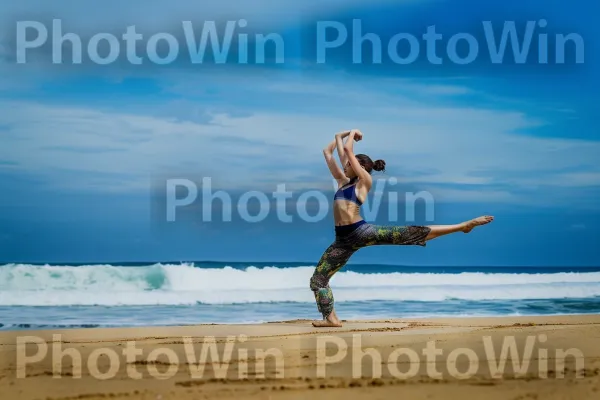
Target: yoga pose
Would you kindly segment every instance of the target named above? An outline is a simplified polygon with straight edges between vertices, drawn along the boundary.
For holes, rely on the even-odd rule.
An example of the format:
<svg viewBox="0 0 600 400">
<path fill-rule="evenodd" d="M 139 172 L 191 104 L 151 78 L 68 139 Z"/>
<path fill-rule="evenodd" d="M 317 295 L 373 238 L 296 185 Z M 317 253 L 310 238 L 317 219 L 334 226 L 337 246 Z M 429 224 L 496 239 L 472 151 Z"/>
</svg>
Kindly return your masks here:
<svg viewBox="0 0 600 400">
<path fill-rule="evenodd" d="M 357 129 L 336 134 L 335 139 L 323 151 L 329 170 L 338 183 L 338 189 L 334 197 L 335 240 L 324 252 L 310 280 L 310 288 L 314 293 L 318 309 L 323 316 L 323 320 L 313 322 L 314 327 L 342 327 L 341 322 L 334 312 L 334 299 L 329 283 L 333 275 L 345 265 L 354 252 L 365 247 L 375 245 L 416 245 L 425 246 L 427 241 L 450 233 L 461 232 L 467 233 L 477 226 L 487 224 L 493 220 L 493 216 L 483 216 L 454 225 L 416 226 L 381 226 L 365 223 L 360 214 L 360 208 L 372 186 L 371 170 L 380 171 L 385 170 L 385 162 L 381 160 L 372 161 L 367 155 L 361 154 L 355 155 L 353 151 L 353 142 L 362 140 L 363 134 Z M 343 167 L 343 171 L 335 160 L 334 153 L 336 149 Z"/>
</svg>

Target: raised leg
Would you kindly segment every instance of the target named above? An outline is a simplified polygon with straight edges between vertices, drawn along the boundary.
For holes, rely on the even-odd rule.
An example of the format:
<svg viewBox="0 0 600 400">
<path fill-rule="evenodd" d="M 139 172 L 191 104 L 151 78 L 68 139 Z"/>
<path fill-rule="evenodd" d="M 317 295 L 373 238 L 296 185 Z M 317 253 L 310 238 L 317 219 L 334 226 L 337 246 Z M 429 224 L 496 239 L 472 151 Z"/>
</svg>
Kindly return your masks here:
<svg viewBox="0 0 600 400">
<path fill-rule="evenodd" d="M 370 230 L 366 232 L 365 243 L 366 246 L 379 245 L 416 245 L 425 246 L 426 239 L 430 233 L 431 229 L 429 227 L 421 226 L 390 226 L 374 225 Z"/>
<path fill-rule="evenodd" d="M 440 225 L 428 226 L 430 231 L 426 238 L 426 242 L 427 241 L 434 239 L 438 237 L 453 233 L 460 232 L 468 233 L 475 227 L 487 224 L 493 221 L 494 217 L 492 216 L 482 216 L 477 218 L 457 224 L 453 225 Z"/>
<path fill-rule="evenodd" d="M 386 226 L 374 225 L 371 229 L 365 230 L 363 239 L 365 246 L 378 245 L 416 245 L 425 246 L 427 241 L 449 234 L 459 232 L 469 233 L 475 227 L 487 224 L 493 221 L 494 217 L 490 216 L 483 216 L 457 224 L 451 225 L 411 226 Z"/>
</svg>

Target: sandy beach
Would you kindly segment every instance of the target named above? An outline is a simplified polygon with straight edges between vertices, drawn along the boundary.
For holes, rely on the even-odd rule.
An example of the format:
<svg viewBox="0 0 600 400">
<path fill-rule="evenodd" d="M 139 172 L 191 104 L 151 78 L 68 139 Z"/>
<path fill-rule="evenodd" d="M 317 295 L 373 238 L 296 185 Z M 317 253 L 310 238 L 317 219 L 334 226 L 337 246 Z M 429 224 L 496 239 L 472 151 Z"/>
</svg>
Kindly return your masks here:
<svg viewBox="0 0 600 400">
<path fill-rule="evenodd" d="M 268 399 L 350 399 L 359 398 L 388 399 L 392 396 L 404 396 L 411 399 L 594 399 L 600 396 L 600 315 L 579 316 L 472 318 L 360 321 L 346 321 L 343 328 L 313 328 L 308 321 L 294 321 L 249 325 L 207 325 L 172 327 L 55 330 L 49 331 L 9 331 L 0 333 L 0 399 L 93 399 L 116 398 L 141 399 L 225 399 L 229 398 Z"/>
</svg>

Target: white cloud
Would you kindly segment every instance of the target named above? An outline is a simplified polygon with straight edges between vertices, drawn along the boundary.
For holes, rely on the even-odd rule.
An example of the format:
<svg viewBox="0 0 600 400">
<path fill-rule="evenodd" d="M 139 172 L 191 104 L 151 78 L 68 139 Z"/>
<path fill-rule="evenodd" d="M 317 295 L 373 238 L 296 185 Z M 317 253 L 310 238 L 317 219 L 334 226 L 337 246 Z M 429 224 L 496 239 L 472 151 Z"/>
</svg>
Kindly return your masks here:
<svg viewBox="0 0 600 400">
<path fill-rule="evenodd" d="M 98 106 L 84 101 L 78 104 L 0 100 L 0 172 L 23 172 L 43 177 L 55 188 L 107 191 L 112 190 L 147 191 L 150 177 L 177 172 L 189 177 L 212 176 L 214 186 L 274 191 L 277 183 L 286 183 L 288 189 L 319 188 L 331 191 L 331 183 L 320 150 L 337 131 L 357 127 L 365 132 L 365 140 L 356 145 L 356 151 L 387 160 L 388 176 L 398 176 L 400 185 L 415 185 L 447 201 L 550 203 L 591 202 L 588 190 L 600 187 L 600 142 L 527 136 L 529 130 L 551 123 L 527 114 L 527 104 L 499 97 L 503 110 L 478 106 L 453 105 L 452 100 L 467 95 L 493 99 L 495 95 L 470 86 L 469 79 L 438 80 L 353 76 L 339 70 L 325 78 L 316 76 L 309 68 L 288 66 L 283 70 L 249 72 L 232 69 L 187 72 L 136 70 L 125 71 L 114 68 L 104 71 L 117 82 L 127 76 L 154 77 L 171 100 Z M 243 17 L 265 29 L 278 29 L 319 12 L 340 10 L 363 3 L 356 0 L 309 1 L 292 3 L 268 0 L 207 2 L 150 0 L 125 2 L 108 0 L 96 6 L 79 2 L 50 2 L 44 1 L 12 2 L 4 7 L 0 21 L 13 26 L 15 19 L 62 18 L 72 31 L 85 32 L 122 31 L 131 24 L 154 33 L 180 24 L 182 20 Z M 80 70 L 45 68 L 35 63 L 25 66 L 6 63 L 7 46 L 0 46 L 0 94 L 14 94 Z M 562 113 L 576 113 L 569 106 L 556 102 Z"/>
<path fill-rule="evenodd" d="M 274 191 L 277 183 L 287 183 L 288 188 L 332 188 L 320 151 L 337 131 L 358 127 L 366 134 L 364 140 L 356 145 L 356 151 L 387 160 L 387 177 L 397 176 L 401 185 L 416 185 L 448 200 L 525 201 L 519 191 L 568 189 L 568 193 L 543 198 L 544 202 L 575 200 L 582 188 L 600 186 L 599 142 L 523 135 L 529 130 L 550 123 L 530 116 L 524 111 L 496 110 L 480 106 L 448 105 L 452 97 L 474 92 L 465 81 L 434 82 L 368 78 L 350 80 L 343 74 L 327 79 L 308 74 L 233 75 L 165 73 L 159 82 L 169 95 L 176 95 L 180 100 L 165 100 L 158 103 L 115 103 L 113 107 L 81 104 L 64 105 L 4 100 L 0 105 L 0 161 L 18 163 L 10 166 L 46 176 L 54 185 L 75 189 L 114 190 L 147 190 L 149 176 L 172 173 L 195 174 L 191 177 L 212 176 L 214 185 Z M 445 93 L 443 105 L 437 105 L 438 93 Z M 205 93 L 211 89 L 217 93 L 212 97 Z"/>
<path fill-rule="evenodd" d="M 574 187 L 579 187 L 590 186 L 595 187 L 600 186 L 600 172 L 579 172 L 577 173 L 573 173 L 557 174 L 556 184 L 561 186 Z"/>
</svg>

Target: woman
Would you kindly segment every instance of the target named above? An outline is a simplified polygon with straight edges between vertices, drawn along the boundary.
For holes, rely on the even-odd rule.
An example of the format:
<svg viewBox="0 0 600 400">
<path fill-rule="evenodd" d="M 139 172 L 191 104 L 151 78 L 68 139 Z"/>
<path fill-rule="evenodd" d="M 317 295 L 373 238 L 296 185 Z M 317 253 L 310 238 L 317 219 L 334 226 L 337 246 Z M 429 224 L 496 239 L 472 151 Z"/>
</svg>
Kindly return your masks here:
<svg viewBox="0 0 600 400">
<path fill-rule="evenodd" d="M 375 245 L 416 245 L 425 246 L 427 241 L 450 233 L 461 232 L 467 233 L 477 226 L 487 224 L 493 220 L 493 216 L 484 216 L 454 225 L 420 226 L 377 226 L 366 223 L 360 215 L 360 208 L 372 186 L 371 171 L 384 171 L 386 163 L 382 160 L 372 161 L 367 155 L 361 154 L 355 155 L 353 151 L 353 142 L 362 140 L 363 134 L 357 129 L 336 134 L 335 139 L 323 151 L 326 161 L 331 173 L 338 183 L 338 190 L 334 197 L 335 241 L 326 249 L 319 262 L 310 281 L 310 288 L 314 293 L 318 308 L 324 319 L 312 323 L 316 327 L 342 327 L 341 322 L 334 312 L 334 299 L 329 283 L 332 276 L 344 266 L 354 252 L 365 247 Z M 333 153 L 336 148 L 344 170 L 336 163 Z"/>
</svg>

